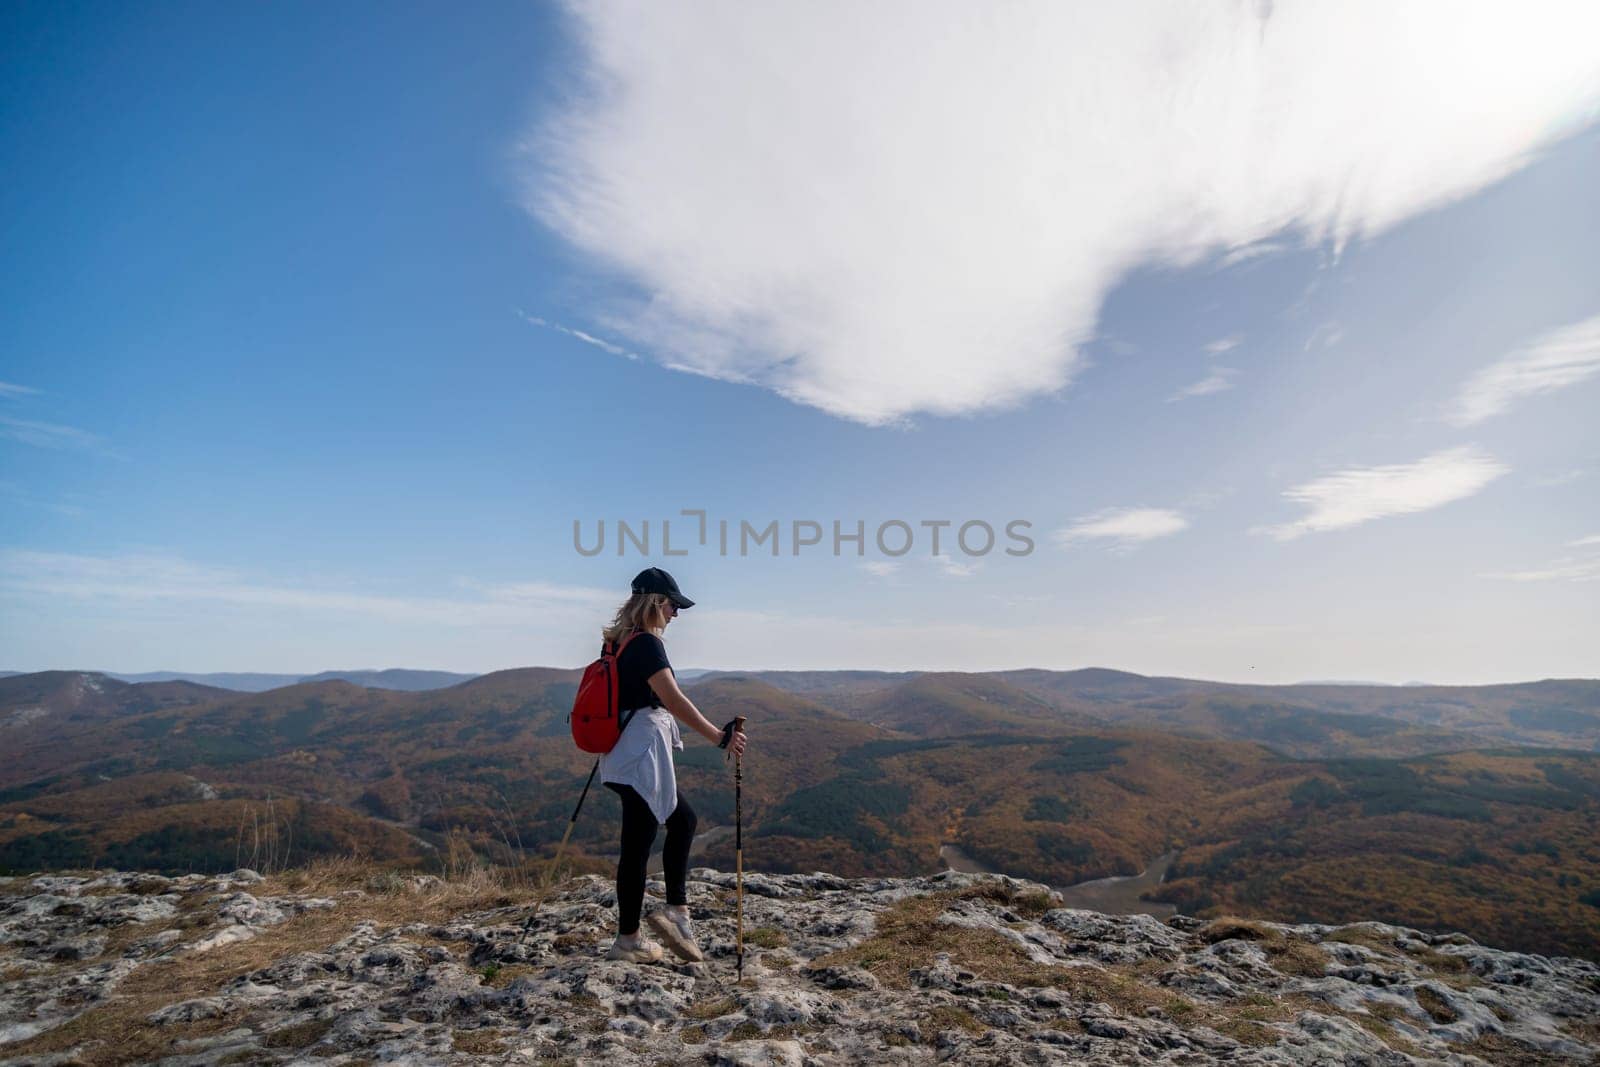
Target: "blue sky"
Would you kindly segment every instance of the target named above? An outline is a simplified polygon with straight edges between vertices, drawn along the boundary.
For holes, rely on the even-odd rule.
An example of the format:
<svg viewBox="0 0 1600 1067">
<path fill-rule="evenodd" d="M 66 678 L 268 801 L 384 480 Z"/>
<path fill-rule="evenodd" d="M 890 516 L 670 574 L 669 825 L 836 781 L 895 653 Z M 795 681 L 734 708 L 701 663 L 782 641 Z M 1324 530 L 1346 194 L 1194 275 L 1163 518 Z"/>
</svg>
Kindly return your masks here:
<svg viewBox="0 0 1600 1067">
<path fill-rule="evenodd" d="M 1197 18 L 1188 4 L 1154 28 L 1126 14 L 1048 4 L 1026 26 L 925 7 L 919 20 L 877 11 L 847 34 L 816 5 L 713 9 L 386 5 L 11 5 L 0 12 L 0 277 L 0 669 L 295 671 L 394 665 L 474 671 L 583 662 L 635 570 L 660 563 L 700 602 L 668 632 L 676 663 L 704 667 L 963 669 L 1093 666 L 1244 682 L 1337 678 L 1466 684 L 1600 674 L 1600 431 L 1600 67 L 1581 51 L 1583 8 L 1427 22 L 1377 30 L 1331 9 Z M 658 554 L 662 519 L 682 545 L 697 507 L 715 521 L 781 524 L 782 555 Z M 932 555 L 927 520 L 1029 522 L 1030 554 Z M 654 557 L 575 552 L 572 525 L 622 520 L 652 525 Z M 793 520 L 867 526 L 865 556 L 790 548 Z M 872 531 L 898 519 L 917 535 L 904 557 L 878 553 Z M 1073 47 L 1116 59 L 1065 65 Z"/>
</svg>

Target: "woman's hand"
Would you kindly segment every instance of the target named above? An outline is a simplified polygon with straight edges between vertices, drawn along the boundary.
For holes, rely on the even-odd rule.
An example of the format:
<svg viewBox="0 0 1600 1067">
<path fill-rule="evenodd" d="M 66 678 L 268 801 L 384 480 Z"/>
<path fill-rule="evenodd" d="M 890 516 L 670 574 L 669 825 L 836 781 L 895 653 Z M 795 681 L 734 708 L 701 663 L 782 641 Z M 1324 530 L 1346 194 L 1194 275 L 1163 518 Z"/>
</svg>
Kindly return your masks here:
<svg viewBox="0 0 1600 1067">
<path fill-rule="evenodd" d="M 747 744 L 747 738 L 741 724 L 742 720 L 737 718 L 724 725 L 718 743 L 720 747 L 730 750 L 737 756 L 742 756 Z"/>
</svg>

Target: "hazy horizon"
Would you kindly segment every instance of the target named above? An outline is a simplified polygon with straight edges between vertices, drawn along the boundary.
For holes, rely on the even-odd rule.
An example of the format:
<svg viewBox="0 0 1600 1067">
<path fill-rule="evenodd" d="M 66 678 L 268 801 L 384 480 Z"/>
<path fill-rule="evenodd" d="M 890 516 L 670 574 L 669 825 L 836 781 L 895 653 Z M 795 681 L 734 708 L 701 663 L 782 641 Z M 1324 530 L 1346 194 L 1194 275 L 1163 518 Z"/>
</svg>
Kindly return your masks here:
<svg viewBox="0 0 1600 1067">
<path fill-rule="evenodd" d="M 1064 673 L 1086 670 L 1104 670 L 1153 678 L 1166 678 L 1229 685 L 1327 685 L 1393 687 L 1467 687 L 1528 684 L 1553 681 L 1600 681 L 1598 677 L 1576 676 L 1507 679 L 1493 682 L 1465 683 L 1411 679 L 1399 681 L 1346 678 L 1316 678 L 1282 682 L 1268 682 L 1253 678 L 1230 679 L 1132 671 L 1096 664 L 1065 668 L 1007 667 L 953 671 L 947 668 L 884 669 L 849 667 L 790 668 L 786 667 L 675 667 L 678 675 L 690 678 L 706 674 L 817 673 L 840 672 L 898 674 L 926 674 L 949 673 L 980 674 L 1024 670 L 1043 670 Z M 396 672 L 455 674 L 469 679 L 510 670 L 582 670 L 583 662 L 566 666 L 544 663 L 503 666 L 478 672 L 429 667 L 386 667 L 326 668 L 304 671 L 268 671 L 245 669 L 195 671 L 167 668 L 134 671 L 77 667 L 43 667 L 36 670 L 0 669 L 0 676 L 48 672 L 97 673 L 122 679 L 156 675 L 195 677 L 249 676 L 262 677 L 306 678 L 326 674 L 377 674 Z"/>
</svg>

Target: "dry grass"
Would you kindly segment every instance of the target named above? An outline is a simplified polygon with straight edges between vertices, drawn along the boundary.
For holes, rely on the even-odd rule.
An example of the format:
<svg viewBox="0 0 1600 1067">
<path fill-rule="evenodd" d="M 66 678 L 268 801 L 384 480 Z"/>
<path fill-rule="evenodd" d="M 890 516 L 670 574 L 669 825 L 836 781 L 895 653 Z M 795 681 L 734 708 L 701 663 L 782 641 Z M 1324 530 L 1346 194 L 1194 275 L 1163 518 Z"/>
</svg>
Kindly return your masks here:
<svg viewBox="0 0 1600 1067">
<path fill-rule="evenodd" d="M 738 1010 L 738 1003 L 733 998 L 722 998 L 715 1000 L 702 1000 L 691 1003 L 683 1012 L 683 1017 L 697 1021 L 704 1021 L 728 1015 Z"/>
<path fill-rule="evenodd" d="M 1392 1020 L 1406 1013 L 1394 1005 L 1373 1005 L 1368 1013 L 1346 1011 L 1335 1009 L 1337 1013 L 1355 1022 L 1394 1050 L 1416 1057 L 1424 1055 L 1420 1047 L 1398 1034 L 1391 1025 Z"/>
<path fill-rule="evenodd" d="M 1370 1004 L 1367 1011 L 1348 1011 L 1302 993 L 1272 995 L 1252 993 L 1230 1004 L 1210 1006 L 1202 1017 L 1186 1017 L 1183 1022 L 1207 1025 L 1244 1044 L 1258 1046 L 1276 1043 L 1280 1035 L 1270 1024 L 1292 1020 L 1303 1012 L 1341 1016 L 1362 1027 L 1396 1051 L 1420 1057 L 1421 1049 L 1394 1031 L 1390 1022 L 1409 1014 L 1402 1006 L 1383 1003 Z"/>
<path fill-rule="evenodd" d="M 1323 940 L 1360 945 L 1391 956 L 1403 956 L 1401 949 L 1391 940 L 1378 936 L 1375 932 L 1357 925 L 1339 927 L 1324 935 Z"/>
<path fill-rule="evenodd" d="M 219 1018 L 157 1027 L 148 1023 L 143 1016 L 160 1005 L 146 1002 L 143 1011 L 125 1004 L 96 1009 L 34 1038 L 8 1046 L 6 1051 L 9 1056 L 21 1057 L 46 1053 L 58 1053 L 80 1046 L 85 1046 L 72 1060 L 88 1067 L 103 1067 L 150 1062 L 172 1054 L 176 1042 L 209 1036 L 239 1027 L 242 1021 L 237 1018 Z M 107 1035 L 114 1035 L 114 1044 L 107 1044 Z"/>
<path fill-rule="evenodd" d="M 1456 989 L 1465 989 L 1479 983 L 1464 957 L 1439 951 L 1429 946 L 1406 950 L 1394 942 L 1358 925 L 1338 928 L 1324 936 L 1324 940 L 1361 945 L 1389 956 L 1408 959 L 1433 971 L 1440 981 Z"/>
<path fill-rule="evenodd" d="M 813 1032 L 815 1028 L 798 1024 L 778 1024 L 764 1030 L 758 1025 L 752 1022 L 744 1022 L 733 1028 L 723 1040 L 727 1042 L 735 1042 L 753 1040 L 764 1040 L 783 1041 L 793 1039 L 803 1034 Z"/>
<path fill-rule="evenodd" d="M 744 942 L 748 945 L 770 949 L 783 947 L 788 945 L 788 939 L 782 930 L 771 927 L 758 927 L 744 933 Z"/>
<path fill-rule="evenodd" d="M 1324 974 L 1328 958 L 1326 952 L 1310 942 L 1285 934 L 1282 930 L 1251 920 L 1228 916 L 1215 919 L 1196 931 L 1196 936 L 1210 945 L 1233 938 L 1252 941 L 1260 945 L 1274 968 L 1280 973 L 1308 977 L 1320 977 Z"/>
<path fill-rule="evenodd" d="M 1261 1021 L 1238 1018 L 1228 1018 L 1213 1024 L 1212 1029 L 1248 1047 L 1260 1047 L 1275 1044 L 1280 1035 L 1277 1030 Z"/>
<path fill-rule="evenodd" d="M 1472 1041 L 1453 1046 L 1454 1050 L 1476 1056 L 1499 1067 L 1571 1067 L 1573 1060 L 1524 1045 L 1498 1034 L 1483 1034 Z"/>
<path fill-rule="evenodd" d="M 1560 1024 L 1567 1034 L 1577 1040 L 1593 1046 L 1600 1047 L 1600 1020 L 1573 1019 L 1564 1021 Z"/>
<path fill-rule="evenodd" d="M 477 1056 L 498 1056 L 504 1053 L 504 1041 L 517 1031 L 493 1029 L 475 1029 L 471 1030 L 455 1029 L 452 1033 L 452 1046 L 456 1051 Z"/>
<path fill-rule="evenodd" d="M 1442 997 L 1425 987 L 1420 987 L 1415 990 L 1415 995 L 1418 1003 L 1437 1023 L 1446 1024 L 1459 1020 L 1459 1014 Z"/>
<path fill-rule="evenodd" d="M 976 1034 L 989 1029 L 963 1008 L 952 1005 L 938 1005 L 925 1012 L 919 1021 L 926 1041 L 931 1042 L 939 1031 L 957 1029 Z"/>
<path fill-rule="evenodd" d="M 564 955 L 579 951 L 586 951 L 592 949 L 596 942 L 595 935 L 587 933 L 569 932 L 558 935 L 554 940 L 553 946 L 556 951 Z"/>
<path fill-rule="evenodd" d="M 1170 1003 L 1172 994 L 1150 988 L 1124 971 L 1095 965 L 1057 966 L 1036 963 L 1014 942 L 992 931 L 942 924 L 936 921 L 957 895 L 946 893 L 906 898 L 878 915 L 875 935 L 854 946 L 811 960 L 806 969 L 834 966 L 861 966 L 887 985 L 905 990 L 911 987 L 910 970 L 927 966 L 937 952 L 949 953 L 953 966 L 971 971 L 981 979 L 1024 987 L 1046 987 L 1066 990 L 1079 1000 L 1108 1002 L 1121 1010 L 1138 1013 L 1148 1006 Z"/>
<path fill-rule="evenodd" d="M 523 964 L 514 964 L 504 965 L 492 963 L 483 968 L 480 972 L 486 984 L 495 988 L 504 988 L 508 986 L 519 978 L 527 975 L 537 973 L 537 969 L 531 966 Z"/>
<path fill-rule="evenodd" d="M 1028 918 L 1035 918 L 1054 908 L 1061 906 L 1059 896 L 1044 890 L 1030 890 L 1020 891 L 1014 886 L 995 881 L 980 883 L 960 891 L 958 895 L 960 899 L 977 899 L 991 901 L 1002 905 L 1010 910 Z"/>
<path fill-rule="evenodd" d="M 315 1019 L 273 1031 L 262 1043 L 266 1047 L 297 1049 L 303 1049 L 321 1040 L 333 1026 L 333 1020 Z"/>
<path fill-rule="evenodd" d="M 106 931 L 107 937 L 106 947 L 102 956 L 105 959 L 115 958 L 137 942 L 147 939 L 164 930 L 172 928 L 176 923 L 170 919 L 159 919 L 142 923 L 127 923 L 113 927 Z"/>
</svg>

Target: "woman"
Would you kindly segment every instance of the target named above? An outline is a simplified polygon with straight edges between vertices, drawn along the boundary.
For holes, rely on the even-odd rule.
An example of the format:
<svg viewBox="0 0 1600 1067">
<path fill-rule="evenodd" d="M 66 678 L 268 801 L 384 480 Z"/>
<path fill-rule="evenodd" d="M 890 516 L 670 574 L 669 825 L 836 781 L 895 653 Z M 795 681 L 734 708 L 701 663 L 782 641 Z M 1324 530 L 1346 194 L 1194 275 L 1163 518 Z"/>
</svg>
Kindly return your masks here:
<svg viewBox="0 0 1600 1067">
<path fill-rule="evenodd" d="M 617 870 L 618 932 L 606 958 L 652 963 L 662 958 L 662 947 L 642 937 L 639 930 L 648 857 L 661 822 L 667 829 L 663 855 L 667 908 L 650 916 L 650 925 L 683 960 L 702 960 L 685 899 L 688 859 L 697 821 L 691 806 L 677 792 L 672 750 L 683 747 L 678 723 L 685 724 L 715 744 L 742 755 L 747 738 L 730 723 L 718 730 L 679 689 L 661 637 L 679 610 L 690 608 L 694 602 L 683 596 L 670 573 L 649 567 L 634 578 L 630 596 L 603 632 L 604 641 L 622 649 L 618 657 L 619 711 L 626 723 L 617 745 L 600 759 L 601 780 L 621 797 L 623 809 L 620 856 Z"/>
</svg>

